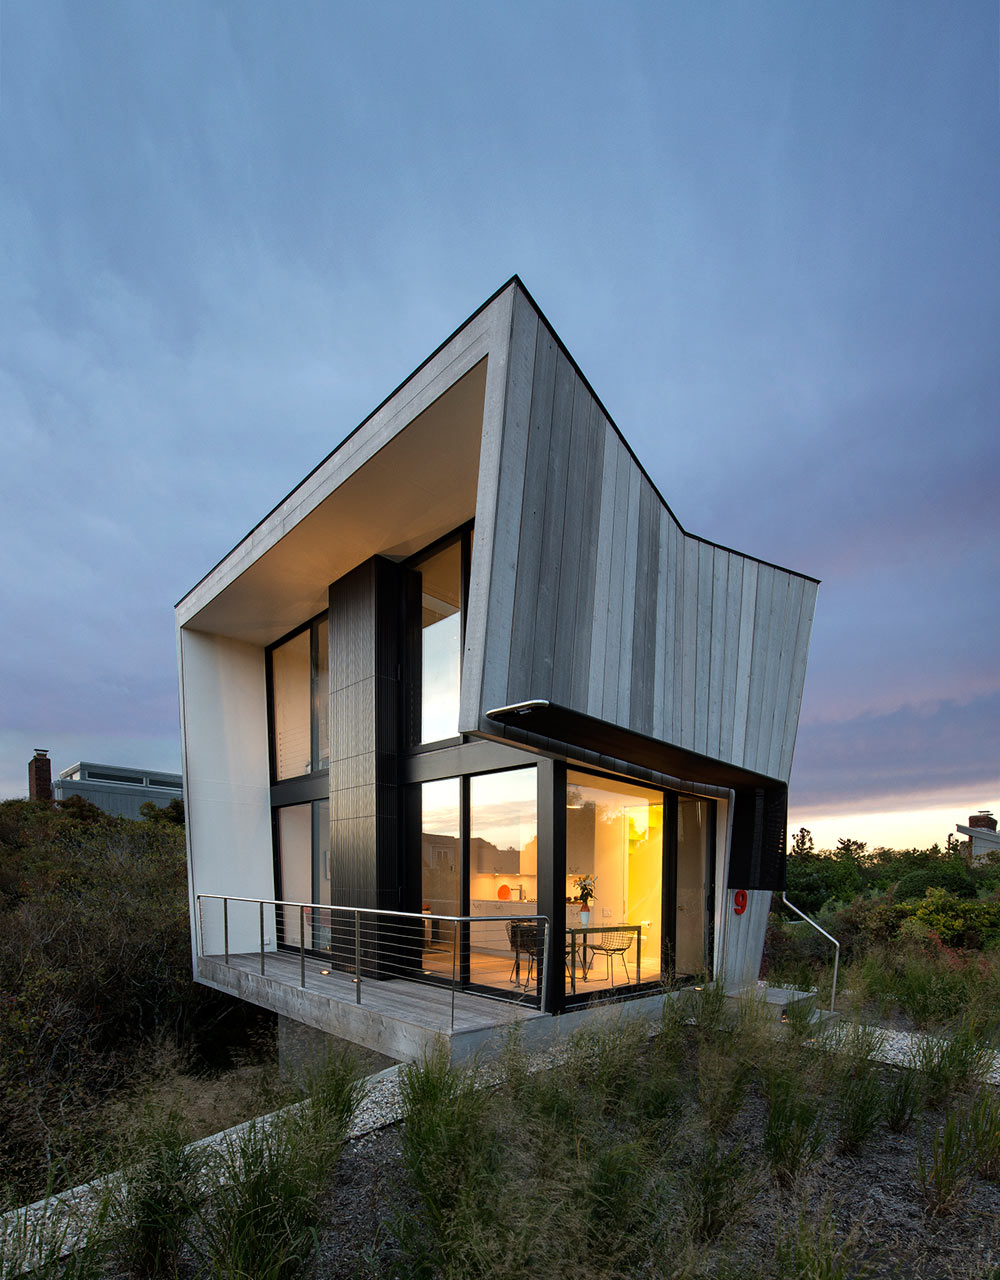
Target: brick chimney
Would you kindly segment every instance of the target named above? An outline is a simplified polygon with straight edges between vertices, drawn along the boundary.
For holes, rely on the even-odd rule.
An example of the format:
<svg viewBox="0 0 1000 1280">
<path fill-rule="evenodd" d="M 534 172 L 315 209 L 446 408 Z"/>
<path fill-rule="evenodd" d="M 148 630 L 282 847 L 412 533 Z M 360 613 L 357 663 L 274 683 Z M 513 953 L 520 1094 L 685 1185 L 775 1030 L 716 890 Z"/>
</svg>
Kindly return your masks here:
<svg viewBox="0 0 1000 1280">
<path fill-rule="evenodd" d="M 991 811 L 984 810 L 970 816 L 968 822 L 969 829 L 983 829 L 996 832 L 998 824 L 997 819 L 992 815 Z"/>
<path fill-rule="evenodd" d="M 51 763 L 46 749 L 36 748 L 34 756 L 28 763 L 29 799 L 51 803 L 53 796 L 51 782 Z"/>
</svg>

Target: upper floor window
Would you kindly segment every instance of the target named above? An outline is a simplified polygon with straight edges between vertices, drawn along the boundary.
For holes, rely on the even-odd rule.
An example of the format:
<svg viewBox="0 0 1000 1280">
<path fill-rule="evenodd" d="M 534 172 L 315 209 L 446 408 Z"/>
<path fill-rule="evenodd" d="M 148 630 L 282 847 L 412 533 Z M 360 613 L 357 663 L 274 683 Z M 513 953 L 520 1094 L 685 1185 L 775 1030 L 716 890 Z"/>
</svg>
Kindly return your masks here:
<svg viewBox="0 0 1000 1280">
<path fill-rule="evenodd" d="M 458 736 L 462 634 L 462 620 L 468 550 L 471 546 L 471 532 L 462 535 L 415 562 L 412 567 L 421 577 L 421 656 L 419 722 L 419 743 L 429 743 Z"/>
<path fill-rule="evenodd" d="M 329 689 L 328 622 L 325 614 L 270 650 L 274 777 L 278 781 L 306 774 L 329 767 L 330 742 L 329 723 Z"/>
</svg>

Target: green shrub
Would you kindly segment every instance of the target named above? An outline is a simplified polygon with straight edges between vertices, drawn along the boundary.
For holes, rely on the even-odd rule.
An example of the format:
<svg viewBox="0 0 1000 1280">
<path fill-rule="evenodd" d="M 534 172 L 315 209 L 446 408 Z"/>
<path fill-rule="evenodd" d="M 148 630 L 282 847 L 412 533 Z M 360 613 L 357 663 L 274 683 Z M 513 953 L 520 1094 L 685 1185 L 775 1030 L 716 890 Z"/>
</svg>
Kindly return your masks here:
<svg viewBox="0 0 1000 1280">
<path fill-rule="evenodd" d="M 929 1154 L 918 1148 L 916 1179 L 928 1210 L 933 1216 L 950 1212 L 960 1197 L 971 1177 L 970 1161 L 961 1119 L 951 1112 L 932 1137 Z"/>
<path fill-rule="evenodd" d="M 896 886 L 895 896 L 900 902 L 923 898 L 927 889 L 942 889 L 960 898 L 976 898 L 976 884 L 963 863 L 943 862 L 922 869 L 912 870 L 901 877 Z"/>
<path fill-rule="evenodd" d="M 978 949 L 987 943 L 1000 939 L 1000 900 L 967 900 L 942 888 L 928 888 L 923 898 L 918 902 L 905 904 L 909 915 L 918 920 L 947 946 Z"/>
<path fill-rule="evenodd" d="M 903 1133 L 908 1129 L 923 1105 L 923 1090 L 918 1072 L 912 1066 L 894 1069 L 884 1092 L 884 1113 L 887 1125 L 893 1133 Z"/>
<path fill-rule="evenodd" d="M 763 1138 L 764 1152 L 776 1176 L 782 1181 L 792 1182 L 800 1172 L 817 1158 L 824 1142 L 823 1111 L 819 1101 L 804 1084 L 800 1077 L 783 1070 L 771 1072 L 766 1084 L 768 1109 Z"/>
</svg>

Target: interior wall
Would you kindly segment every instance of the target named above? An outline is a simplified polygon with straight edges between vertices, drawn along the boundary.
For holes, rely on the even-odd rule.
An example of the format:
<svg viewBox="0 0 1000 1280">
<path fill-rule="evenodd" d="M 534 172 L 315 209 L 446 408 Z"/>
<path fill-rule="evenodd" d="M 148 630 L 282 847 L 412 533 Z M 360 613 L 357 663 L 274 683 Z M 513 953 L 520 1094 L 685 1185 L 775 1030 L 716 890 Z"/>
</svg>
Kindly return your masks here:
<svg viewBox="0 0 1000 1280">
<path fill-rule="evenodd" d="M 183 629 L 179 633 L 180 692 L 184 789 L 193 946 L 202 927 L 206 954 L 219 954 L 224 947 L 221 903 L 204 903 L 201 921 L 197 918 L 195 893 L 229 894 L 262 899 L 274 897 L 264 649 L 224 637 Z M 259 946 L 258 909 L 231 904 L 229 924 L 230 951 L 251 950 Z M 268 911 L 265 927 L 269 947 L 274 947 L 274 911 Z"/>
</svg>

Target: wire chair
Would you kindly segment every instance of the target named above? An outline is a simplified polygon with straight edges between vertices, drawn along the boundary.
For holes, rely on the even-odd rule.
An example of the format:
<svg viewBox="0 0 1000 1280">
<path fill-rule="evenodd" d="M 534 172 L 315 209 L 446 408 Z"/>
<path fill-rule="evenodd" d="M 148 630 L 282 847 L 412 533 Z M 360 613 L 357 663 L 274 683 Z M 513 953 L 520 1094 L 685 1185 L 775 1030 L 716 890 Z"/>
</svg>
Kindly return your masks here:
<svg viewBox="0 0 1000 1280">
<path fill-rule="evenodd" d="M 591 952 L 591 957 L 588 972 L 592 966 L 594 955 L 599 952 L 605 955 L 606 963 L 606 977 L 614 986 L 613 975 L 613 963 L 616 956 L 620 957 L 626 976 L 627 983 L 631 981 L 625 958 L 625 954 L 631 946 L 635 936 L 634 930 L 610 928 L 601 932 L 599 941 L 587 941 Z"/>
</svg>

